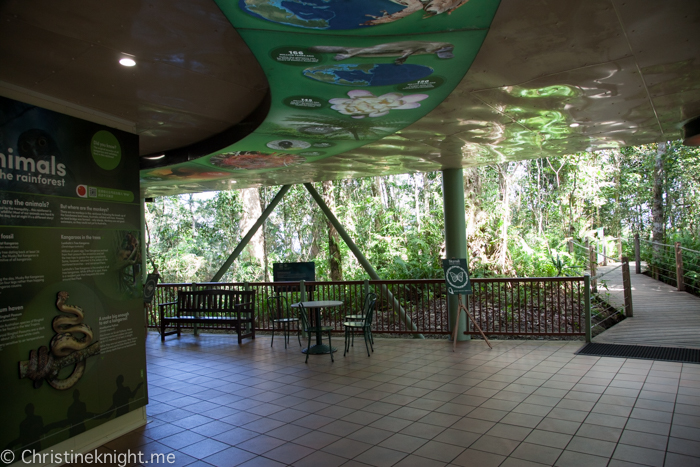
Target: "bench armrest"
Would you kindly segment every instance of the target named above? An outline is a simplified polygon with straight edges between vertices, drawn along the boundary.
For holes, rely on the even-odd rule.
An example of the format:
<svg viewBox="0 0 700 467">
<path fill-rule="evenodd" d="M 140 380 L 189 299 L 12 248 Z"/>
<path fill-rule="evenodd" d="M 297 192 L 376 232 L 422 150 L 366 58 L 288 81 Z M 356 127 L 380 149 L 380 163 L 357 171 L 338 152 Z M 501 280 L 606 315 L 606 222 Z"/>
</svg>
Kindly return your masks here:
<svg viewBox="0 0 700 467">
<path fill-rule="evenodd" d="M 169 302 L 159 303 L 158 305 L 159 307 L 163 307 L 169 305 L 176 305 L 177 303 L 177 301 L 171 301 L 173 302 Z"/>
</svg>

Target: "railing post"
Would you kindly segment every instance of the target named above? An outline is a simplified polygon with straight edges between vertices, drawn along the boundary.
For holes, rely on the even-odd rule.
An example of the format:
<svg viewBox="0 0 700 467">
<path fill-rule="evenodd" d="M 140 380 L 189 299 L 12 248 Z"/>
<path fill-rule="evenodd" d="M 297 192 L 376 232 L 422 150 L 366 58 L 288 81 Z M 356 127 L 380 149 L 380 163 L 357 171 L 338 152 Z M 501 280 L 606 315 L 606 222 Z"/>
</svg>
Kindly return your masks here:
<svg viewBox="0 0 700 467">
<path fill-rule="evenodd" d="M 305 282 L 306 281 L 302 280 L 300 282 L 300 301 L 302 302 L 306 301 L 306 293 Z"/>
<path fill-rule="evenodd" d="M 371 292 L 370 291 L 369 280 L 365 278 L 363 286 L 364 290 L 364 296 Z"/>
<path fill-rule="evenodd" d="M 677 283 L 677 287 L 679 291 L 685 291 L 684 276 L 684 271 L 682 255 L 681 244 L 680 242 L 675 242 L 675 249 L 676 269 Z"/>
<path fill-rule="evenodd" d="M 622 257 L 622 277 L 623 281 L 625 314 L 626 317 L 633 317 L 633 310 L 632 293 L 630 273 L 629 265 L 629 261 L 627 257 Z"/>
<path fill-rule="evenodd" d="M 607 251 L 607 243 L 604 238 L 603 240 L 602 249 L 603 258 L 603 262 L 602 265 L 605 266 L 609 265 L 608 264 Z"/>
<path fill-rule="evenodd" d="M 244 281 L 244 291 L 249 291 L 251 290 L 250 283 L 246 281 Z M 246 323 L 246 332 L 250 332 L 251 331 L 251 327 L 255 324 L 251 323 Z M 259 311 L 259 307 L 255 306 L 255 303 L 254 305 L 254 309 Z"/>
<path fill-rule="evenodd" d="M 595 245 L 591 244 L 589 248 L 589 256 L 590 268 L 589 266 L 591 277 L 595 277 L 597 272 L 597 253 L 595 249 Z M 591 285 L 593 294 L 598 292 L 597 287 L 597 280 L 592 278 Z"/>
<path fill-rule="evenodd" d="M 585 324 L 585 339 L 586 343 L 591 343 L 591 303 L 590 278 L 590 274 L 584 274 L 584 302 Z"/>
<path fill-rule="evenodd" d="M 620 262 L 622 262 L 623 255 L 622 244 L 622 237 L 620 237 L 617 239 L 617 243 L 618 257 Z"/>
<path fill-rule="evenodd" d="M 635 260 L 636 264 L 635 271 L 636 274 L 641 274 L 641 263 L 640 240 L 639 235 L 637 232 L 634 236 L 634 240 Z"/>
<path fill-rule="evenodd" d="M 198 330 L 198 323 L 194 322 L 196 323 L 193 323 L 193 332 L 194 336 L 198 336 L 199 335 Z M 197 283 L 193 282 L 192 283 L 191 290 L 193 291 L 197 290 Z"/>
</svg>

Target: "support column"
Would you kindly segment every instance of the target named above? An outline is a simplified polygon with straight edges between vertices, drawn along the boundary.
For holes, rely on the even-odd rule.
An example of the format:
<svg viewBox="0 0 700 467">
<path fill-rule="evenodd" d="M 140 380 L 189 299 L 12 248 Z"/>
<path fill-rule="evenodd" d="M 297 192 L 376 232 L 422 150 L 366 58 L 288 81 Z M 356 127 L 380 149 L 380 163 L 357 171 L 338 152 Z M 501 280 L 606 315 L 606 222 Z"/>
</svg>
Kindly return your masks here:
<svg viewBox="0 0 700 467">
<path fill-rule="evenodd" d="M 442 171 L 443 179 L 443 193 L 445 228 L 446 258 L 467 258 L 464 191 L 463 170 L 459 169 L 446 169 Z M 450 332 L 454 331 L 455 320 L 458 314 L 458 296 L 449 294 L 447 297 Z M 461 314 L 458 326 L 457 341 L 470 340 L 470 336 L 463 334 L 467 327 L 466 314 Z"/>
<path fill-rule="evenodd" d="M 224 264 L 213 277 L 210 282 L 218 282 L 228 270 L 231 265 L 244 249 L 255 234 L 260 226 L 262 225 L 283 197 L 291 187 L 291 185 L 284 185 L 263 212 L 255 223 L 241 240 Z"/>
</svg>

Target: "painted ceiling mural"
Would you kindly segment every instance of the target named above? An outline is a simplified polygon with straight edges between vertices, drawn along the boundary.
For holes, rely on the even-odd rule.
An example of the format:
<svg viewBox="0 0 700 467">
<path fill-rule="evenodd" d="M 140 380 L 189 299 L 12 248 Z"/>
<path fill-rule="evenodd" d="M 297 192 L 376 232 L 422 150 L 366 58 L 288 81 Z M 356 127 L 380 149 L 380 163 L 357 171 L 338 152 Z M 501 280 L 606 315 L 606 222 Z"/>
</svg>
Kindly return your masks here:
<svg viewBox="0 0 700 467">
<path fill-rule="evenodd" d="M 240 172 L 282 170 L 316 161 L 349 151 L 393 134 L 425 116 L 447 97 L 467 72 L 483 42 L 500 0 L 215 0 L 220 8 L 245 41 L 264 70 L 270 84 L 271 106 L 266 119 L 253 133 L 222 150 L 188 162 L 141 171 L 142 186 L 152 195 L 164 194 L 174 185 L 189 184 L 190 189 L 222 189 Z"/>
</svg>

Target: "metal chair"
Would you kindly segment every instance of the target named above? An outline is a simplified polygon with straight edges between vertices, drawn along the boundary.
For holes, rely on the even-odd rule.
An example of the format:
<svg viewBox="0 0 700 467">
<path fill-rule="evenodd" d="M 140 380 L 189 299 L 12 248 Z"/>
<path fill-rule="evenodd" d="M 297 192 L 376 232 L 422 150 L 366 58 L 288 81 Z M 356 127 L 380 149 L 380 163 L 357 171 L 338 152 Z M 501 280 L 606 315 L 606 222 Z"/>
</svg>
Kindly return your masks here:
<svg viewBox="0 0 700 467">
<path fill-rule="evenodd" d="M 365 302 L 365 313 L 361 320 L 345 321 L 343 324 L 345 328 L 345 344 L 344 357 L 352 344 L 354 347 L 354 334 L 362 330 L 368 355 L 368 357 L 371 356 L 370 351 L 370 347 L 373 353 L 373 341 L 371 329 L 374 311 L 376 306 L 377 296 L 372 293 L 367 294 Z M 356 315 L 348 315 L 351 316 L 358 316 Z"/>
<path fill-rule="evenodd" d="M 283 336 L 285 343 L 285 350 L 290 338 L 290 330 L 292 323 L 296 323 L 299 344 L 301 347 L 301 342 L 300 338 L 301 334 L 301 329 L 299 325 L 299 318 L 293 317 L 286 297 L 281 295 L 272 296 L 267 299 L 268 309 L 271 318 L 272 326 L 272 334 L 271 347 L 274 342 L 275 327 L 281 328 L 283 332 Z"/>
<path fill-rule="evenodd" d="M 332 362 L 334 362 L 333 351 L 331 340 L 331 331 L 334 329 L 330 326 L 321 326 L 320 323 L 316 323 L 315 326 L 311 326 L 306 309 L 301 303 L 299 309 L 299 314 L 301 321 L 301 326 L 304 333 L 308 335 L 308 343 L 306 353 L 306 358 L 305 363 L 308 363 L 308 359 L 311 347 L 312 335 L 316 335 L 317 332 L 321 333 L 328 332 L 328 345 L 330 349 L 330 354 Z"/>
<path fill-rule="evenodd" d="M 367 315 L 369 308 L 372 307 L 376 308 L 377 294 L 370 292 L 365 295 L 365 298 L 363 308 L 361 314 L 354 314 L 346 315 L 344 321 L 363 321 Z M 373 335 L 370 327 L 369 330 L 370 341 L 373 345 Z"/>
</svg>

